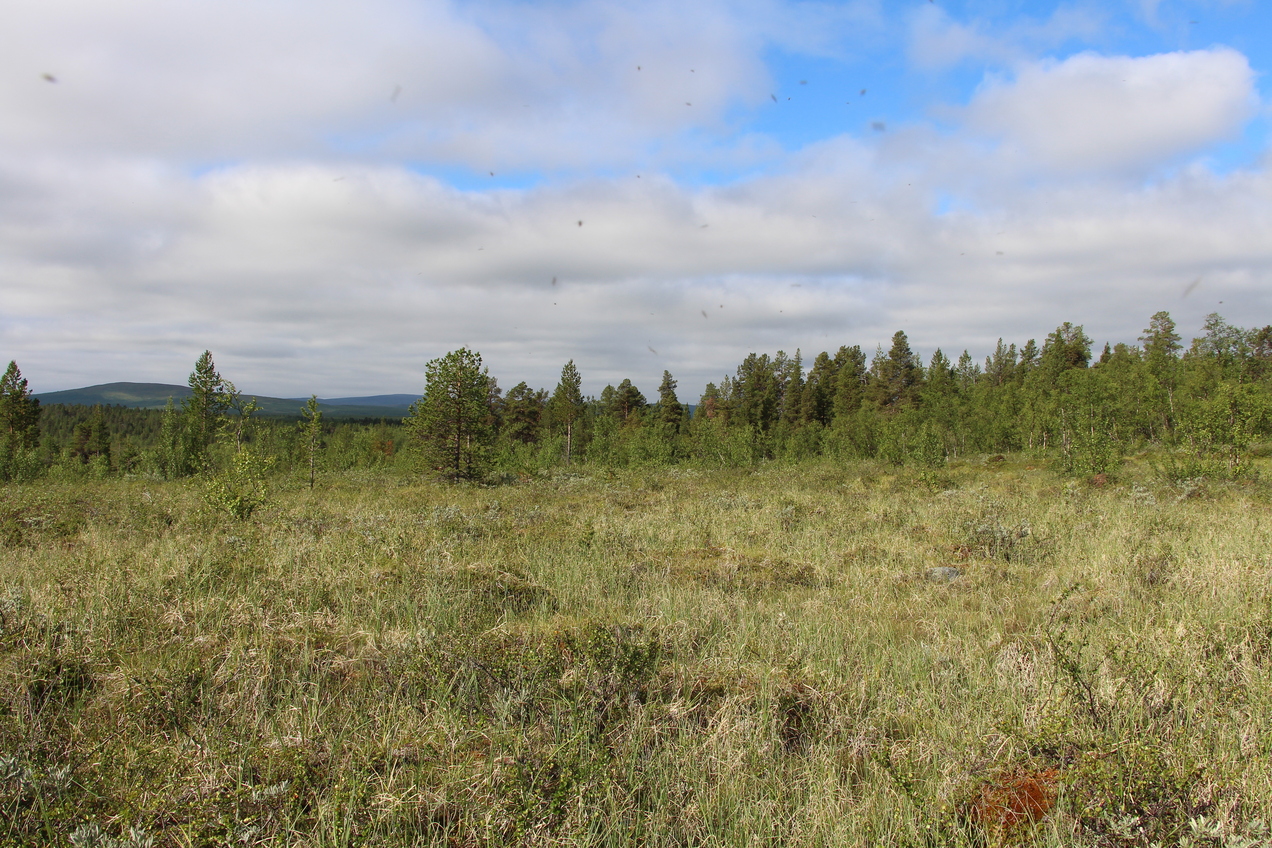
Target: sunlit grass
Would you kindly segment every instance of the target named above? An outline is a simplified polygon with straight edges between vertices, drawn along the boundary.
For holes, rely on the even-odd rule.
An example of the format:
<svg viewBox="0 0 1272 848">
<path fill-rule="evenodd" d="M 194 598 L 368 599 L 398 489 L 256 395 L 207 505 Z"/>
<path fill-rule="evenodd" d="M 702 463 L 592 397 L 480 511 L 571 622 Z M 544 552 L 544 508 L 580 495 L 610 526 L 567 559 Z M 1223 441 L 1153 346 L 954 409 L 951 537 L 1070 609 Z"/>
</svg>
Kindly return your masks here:
<svg viewBox="0 0 1272 848">
<path fill-rule="evenodd" d="M 1016 457 L 925 472 L 874 465 L 766 466 L 753 470 L 564 471 L 498 487 L 451 486 L 383 473 L 321 477 L 316 491 L 279 478 L 269 507 L 240 522 L 210 507 L 198 484 L 135 480 L 13 486 L 0 493 L 0 844 L 170 845 L 685 845 L 1260 844 L 1260 822 L 1272 821 L 1272 568 L 1268 490 L 1258 481 L 1171 488 L 1134 463 L 1110 483 L 1063 479 Z"/>
</svg>

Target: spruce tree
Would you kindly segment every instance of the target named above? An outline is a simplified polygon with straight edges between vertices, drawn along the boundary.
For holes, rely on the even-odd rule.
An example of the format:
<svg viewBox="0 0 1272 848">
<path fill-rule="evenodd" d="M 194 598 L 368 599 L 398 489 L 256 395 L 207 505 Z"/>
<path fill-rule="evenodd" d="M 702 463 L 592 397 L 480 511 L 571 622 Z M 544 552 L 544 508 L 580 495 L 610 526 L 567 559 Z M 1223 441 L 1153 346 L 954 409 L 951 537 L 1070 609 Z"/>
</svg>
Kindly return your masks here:
<svg viewBox="0 0 1272 848">
<path fill-rule="evenodd" d="M 1004 346 L 1003 339 L 999 337 L 994 354 L 990 357 L 986 357 L 984 373 L 989 383 L 996 386 L 1004 384 L 1010 380 L 1017 364 L 1017 353 L 1015 344 Z"/>
<path fill-rule="evenodd" d="M 816 423 L 826 426 L 830 424 L 834 413 L 834 400 L 838 367 L 827 352 L 821 352 L 815 359 L 813 366 L 809 372 L 804 386 L 802 408 L 800 418 L 805 423 Z"/>
<path fill-rule="evenodd" d="M 678 430 L 684 418 L 684 409 L 678 400 L 676 393 L 677 382 L 669 372 L 665 370 L 659 388 L 659 400 L 657 406 L 657 417 L 660 423 L 668 429 L 673 436 Z"/>
<path fill-rule="evenodd" d="M 33 397 L 28 388 L 28 381 L 24 378 L 15 362 L 11 361 L 0 380 L 0 435 L 6 443 L 16 447 L 33 448 L 38 445 L 40 409 L 39 400 Z"/>
<path fill-rule="evenodd" d="M 779 419 L 788 429 L 796 427 L 803 421 L 805 385 L 802 363 L 802 353 L 798 348 L 794 358 L 786 360 L 779 375 L 779 383 L 781 387 L 781 394 Z"/>
<path fill-rule="evenodd" d="M 863 400 L 865 383 L 867 378 L 865 354 L 857 344 L 851 347 L 841 347 L 834 358 L 837 367 L 835 393 L 833 403 L 834 419 L 842 419 L 845 425 L 861 406 Z"/>
<path fill-rule="evenodd" d="M 878 408 L 893 409 L 908 405 L 914 400 L 923 378 L 923 370 L 917 355 L 912 352 L 906 334 L 898 330 L 893 337 L 889 352 L 885 355 L 879 347 L 872 364 L 870 381 L 867 388 L 867 396 Z"/>
<path fill-rule="evenodd" d="M 581 377 L 572 359 L 563 367 L 560 381 L 549 402 L 549 413 L 554 425 L 563 428 L 566 441 L 565 460 L 567 464 L 572 463 L 573 447 L 576 425 L 584 411 L 584 402 L 581 392 Z"/>
<path fill-rule="evenodd" d="M 91 421 L 93 432 L 88 446 L 91 456 L 103 458 L 106 467 L 109 468 L 112 457 L 112 438 L 110 430 L 106 422 L 103 408 L 100 404 L 95 407 L 93 416 Z"/>
<path fill-rule="evenodd" d="M 23 476 L 24 456 L 29 457 L 39 443 L 40 404 L 38 399 L 34 398 L 28 388 L 28 381 L 23 377 L 15 362 L 11 361 L 0 380 L 0 481 Z"/>
<path fill-rule="evenodd" d="M 184 440 L 180 466 L 174 469 L 175 477 L 207 470 L 210 463 L 209 450 L 221 431 L 226 415 L 239 397 L 234 385 L 223 379 L 216 368 L 210 351 L 205 350 L 198 359 L 188 381 L 192 394 L 182 402 L 184 422 Z"/>
<path fill-rule="evenodd" d="M 111 457 L 111 435 L 105 420 L 103 408 L 99 404 L 94 406 L 90 419 L 78 423 L 73 431 L 70 452 L 71 457 L 76 458 L 84 465 L 98 458 L 102 467 L 109 470 Z"/>
</svg>

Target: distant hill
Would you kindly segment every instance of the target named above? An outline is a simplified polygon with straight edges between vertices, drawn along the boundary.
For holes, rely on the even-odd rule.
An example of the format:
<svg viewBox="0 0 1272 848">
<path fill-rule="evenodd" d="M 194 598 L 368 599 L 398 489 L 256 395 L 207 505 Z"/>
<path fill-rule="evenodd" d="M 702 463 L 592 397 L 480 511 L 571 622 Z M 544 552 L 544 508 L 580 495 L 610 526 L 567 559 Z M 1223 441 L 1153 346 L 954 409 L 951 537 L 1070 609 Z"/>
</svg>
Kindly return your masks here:
<svg viewBox="0 0 1272 848">
<path fill-rule="evenodd" d="M 321 404 L 336 406 L 380 406 L 406 409 L 416 401 L 420 399 L 420 395 L 406 394 L 389 394 L 383 395 L 361 397 L 320 399 Z M 308 399 L 300 399 L 301 404 Z"/>
<path fill-rule="evenodd" d="M 148 383 L 118 382 L 56 392 L 39 393 L 34 396 L 43 404 L 92 405 L 118 405 L 137 408 L 163 408 L 171 396 L 178 405 L 182 399 L 191 396 L 192 392 L 188 386 Z"/>
<path fill-rule="evenodd" d="M 188 386 L 151 383 L 118 382 L 68 390 L 35 394 L 42 404 L 93 405 L 117 405 L 136 408 L 162 409 L 171 397 L 176 405 L 193 393 Z M 419 396 L 409 394 L 396 394 L 319 400 L 319 406 L 326 418 L 402 418 L 409 414 L 409 407 Z M 291 399 L 256 396 L 262 414 L 273 416 L 298 417 L 307 398 Z"/>
</svg>

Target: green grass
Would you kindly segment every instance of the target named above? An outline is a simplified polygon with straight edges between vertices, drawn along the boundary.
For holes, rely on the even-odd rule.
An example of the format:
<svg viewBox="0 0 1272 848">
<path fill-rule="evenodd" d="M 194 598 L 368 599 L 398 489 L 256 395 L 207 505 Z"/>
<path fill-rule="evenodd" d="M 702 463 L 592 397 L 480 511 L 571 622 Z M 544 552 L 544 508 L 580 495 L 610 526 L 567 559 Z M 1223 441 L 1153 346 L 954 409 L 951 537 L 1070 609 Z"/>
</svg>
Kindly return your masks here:
<svg viewBox="0 0 1272 848">
<path fill-rule="evenodd" d="M 0 845 L 632 845 L 1256 845 L 1272 815 L 1272 497 L 1259 481 L 1169 487 L 1133 463 L 1107 486 L 1067 480 L 1013 457 L 923 473 L 874 465 L 765 466 L 756 471 L 563 472 L 487 489 L 368 474 L 321 478 L 317 491 L 276 479 L 271 504 L 241 522 L 211 509 L 199 484 L 134 480 L 10 486 L 0 494 Z M 990 810 L 1028 780 L 1041 787 L 1048 810 L 1036 824 L 1006 824 Z M 953 580 L 931 569 L 957 567 Z"/>
</svg>

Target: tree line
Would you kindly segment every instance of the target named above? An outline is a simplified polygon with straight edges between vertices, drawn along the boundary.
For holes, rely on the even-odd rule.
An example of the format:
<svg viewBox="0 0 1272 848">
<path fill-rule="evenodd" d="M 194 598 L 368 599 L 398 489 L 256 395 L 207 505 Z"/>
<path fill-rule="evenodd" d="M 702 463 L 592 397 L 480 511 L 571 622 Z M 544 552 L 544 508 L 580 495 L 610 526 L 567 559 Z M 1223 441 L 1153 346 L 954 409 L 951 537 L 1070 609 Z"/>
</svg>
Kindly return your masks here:
<svg viewBox="0 0 1272 848">
<path fill-rule="evenodd" d="M 818 353 L 807 366 L 801 352 L 752 353 L 717 383 L 709 383 L 693 408 L 679 401 L 675 377 L 665 371 L 656 394 L 647 397 L 629 378 L 591 398 L 583 396 L 581 373 L 571 359 L 552 392 L 520 382 L 504 393 L 474 350 L 458 349 L 425 365 L 423 395 L 403 421 L 325 424 L 313 398 L 293 423 L 257 418 L 255 403 L 218 374 L 209 351 L 200 356 L 189 379 L 192 396 L 162 411 L 103 408 L 40 408 L 13 362 L 0 383 L 0 478 L 25 480 L 50 469 L 89 469 L 96 473 L 148 473 L 173 478 L 223 471 L 246 457 L 267 458 L 267 466 L 315 471 L 391 465 L 415 467 L 454 479 L 474 479 L 578 463 L 615 467 L 671 464 L 746 465 L 770 459 L 797 461 L 811 457 L 870 458 L 934 468 L 962 456 L 1028 451 L 1049 457 L 1067 474 L 1111 472 L 1123 456 L 1148 444 L 1170 447 L 1180 475 L 1238 475 L 1248 467 L 1251 450 L 1272 428 L 1272 326 L 1243 330 L 1213 313 L 1187 347 L 1168 313 L 1158 312 L 1135 344 L 1105 344 L 1097 355 L 1083 327 L 1065 322 L 1043 340 L 999 344 L 979 363 L 966 352 L 951 360 L 939 349 L 924 364 L 901 330 L 871 355 L 856 345 Z"/>
<path fill-rule="evenodd" d="M 801 353 L 749 354 L 731 375 L 708 385 L 692 412 L 677 399 L 675 377 L 665 371 L 656 398 L 648 398 L 629 380 L 605 387 L 599 397 L 583 398 L 576 364 L 568 361 L 553 392 L 519 383 L 504 395 L 474 352 L 463 348 L 428 364 L 428 390 L 406 421 L 430 468 L 455 478 L 478 477 L 490 468 L 517 469 L 579 461 L 609 466 L 676 463 L 743 465 L 767 459 L 798 460 L 821 455 L 876 459 L 936 467 L 963 455 L 1032 451 L 1051 456 L 1065 473 L 1093 474 L 1111 471 L 1125 454 L 1151 443 L 1179 449 L 1179 474 L 1239 474 L 1248 466 L 1250 449 L 1272 426 L 1272 326 L 1242 330 L 1216 314 L 1208 315 L 1200 335 L 1186 348 L 1168 312 L 1153 314 L 1137 345 L 1105 345 L 1097 356 L 1083 327 L 1065 322 L 1039 344 L 1033 338 L 1018 346 L 1000 339 L 993 353 L 978 363 L 965 351 L 954 361 L 938 349 L 926 365 L 913 351 L 903 330 L 870 356 L 857 345 L 819 353 L 807 368 Z"/>
</svg>

